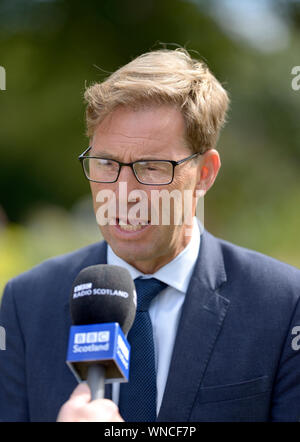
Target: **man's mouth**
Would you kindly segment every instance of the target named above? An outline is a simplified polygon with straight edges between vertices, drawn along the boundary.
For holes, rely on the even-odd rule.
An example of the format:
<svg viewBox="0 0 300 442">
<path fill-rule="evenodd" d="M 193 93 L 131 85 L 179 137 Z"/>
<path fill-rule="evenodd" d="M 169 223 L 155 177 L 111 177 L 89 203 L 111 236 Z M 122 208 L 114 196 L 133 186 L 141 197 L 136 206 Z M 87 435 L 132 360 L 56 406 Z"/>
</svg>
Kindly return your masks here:
<svg viewBox="0 0 300 442">
<path fill-rule="evenodd" d="M 144 229 L 151 224 L 148 220 L 122 220 L 118 218 L 116 220 L 116 224 L 119 229 L 123 231 L 130 232 L 134 232 L 139 231 Z"/>
</svg>

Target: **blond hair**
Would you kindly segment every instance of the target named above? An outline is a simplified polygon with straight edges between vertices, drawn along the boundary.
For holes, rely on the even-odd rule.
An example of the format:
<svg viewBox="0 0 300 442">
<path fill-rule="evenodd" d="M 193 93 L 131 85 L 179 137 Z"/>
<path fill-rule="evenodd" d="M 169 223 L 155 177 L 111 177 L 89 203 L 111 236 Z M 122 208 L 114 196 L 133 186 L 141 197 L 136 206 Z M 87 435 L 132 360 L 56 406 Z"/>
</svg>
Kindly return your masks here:
<svg viewBox="0 0 300 442">
<path fill-rule="evenodd" d="M 140 106 L 168 104 L 177 106 L 183 114 L 186 130 L 186 139 L 192 151 L 202 153 L 216 145 L 220 130 L 225 122 L 229 99 L 226 91 L 210 71 L 204 62 L 192 58 L 186 50 L 181 48 L 174 50 L 163 49 L 143 54 L 119 69 L 101 83 L 96 83 L 86 89 L 84 96 L 87 103 L 86 115 L 87 129 L 87 135 L 91 138 L 99 123 L 118 106 L 122 105 L 138 109 Z"/>
</svg>

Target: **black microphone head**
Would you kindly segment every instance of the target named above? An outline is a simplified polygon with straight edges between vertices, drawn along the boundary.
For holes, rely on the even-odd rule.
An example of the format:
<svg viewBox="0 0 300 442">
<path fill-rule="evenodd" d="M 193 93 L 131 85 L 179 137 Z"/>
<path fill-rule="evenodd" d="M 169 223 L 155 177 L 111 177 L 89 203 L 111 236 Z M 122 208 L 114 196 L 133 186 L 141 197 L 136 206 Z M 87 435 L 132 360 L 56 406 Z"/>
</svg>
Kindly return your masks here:
<svg viewBox="0 0 300 442">
<path fill-rule="evenodd" d="M 82 269 L 74 281 L 71 294 L 70 305 L 72 321 L 74 325 L 84 325 L 96 323 L 105 323 L 118 322 L 125 334 L 126 334 L 132 326 L 136 312 L 136 291 L 135 286 L 130 274 L 127 269 L 117 266 L 104 264 L 91 266 Z"/>
</svg>

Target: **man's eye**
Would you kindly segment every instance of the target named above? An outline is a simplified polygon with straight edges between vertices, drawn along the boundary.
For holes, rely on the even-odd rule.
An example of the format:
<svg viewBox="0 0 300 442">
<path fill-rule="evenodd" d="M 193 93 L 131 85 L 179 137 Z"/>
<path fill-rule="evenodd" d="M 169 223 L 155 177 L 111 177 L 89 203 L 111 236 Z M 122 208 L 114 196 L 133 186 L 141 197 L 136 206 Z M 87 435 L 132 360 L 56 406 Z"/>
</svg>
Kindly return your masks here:
<svg viewBox="0 0 300 442">
<path fill-rule="evenodd" d="M 104 159 L 99 159 L 98 158 L 97 163 L 99 166 L 103 166 L 107 167 L 115 165 L 114 164 L 114 162 L 110 160 Z"/>
<path fill-rule="evenodd" d="M 144 170 L 150 171 L 154 171 L 159 170 L 160 167 L 159 164 L 153 163 L 141 162 L 140 164 L 139 162 L 139 167 Z"/>
</svg>

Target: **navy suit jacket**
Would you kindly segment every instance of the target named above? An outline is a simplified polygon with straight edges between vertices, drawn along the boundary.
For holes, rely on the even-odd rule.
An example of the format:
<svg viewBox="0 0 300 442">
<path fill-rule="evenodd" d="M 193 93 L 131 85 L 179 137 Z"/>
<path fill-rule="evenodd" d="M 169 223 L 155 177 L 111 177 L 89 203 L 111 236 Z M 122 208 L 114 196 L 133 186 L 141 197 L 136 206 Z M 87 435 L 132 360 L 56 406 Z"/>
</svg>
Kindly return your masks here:
<svg viewBox="0 0 300 442">
<path fill-rule="evenodd" d="M 185 299 L 158 421 L 294 421 L 300 418 L 300 316 L 300 270 L 258 253 L 234 245 L 216 238 L 206 231 L 202 235 L 200 251 Z M 0 323 L 6 329 L 6 350 L 0 350 L 0 421 L 55 421 L 61 405 L 67 400 L 77 383 L 65 362 L 70 324 L 69 297 L 73 281 L 81 269 L 87 266 L 106 262 L 107 244 L 100 242 L 71 253 L 48 260 L 8 282 L 2 299 Z M 111 388 L 106 387 L 106 395 L 110 398 Z"/>
</svg>

